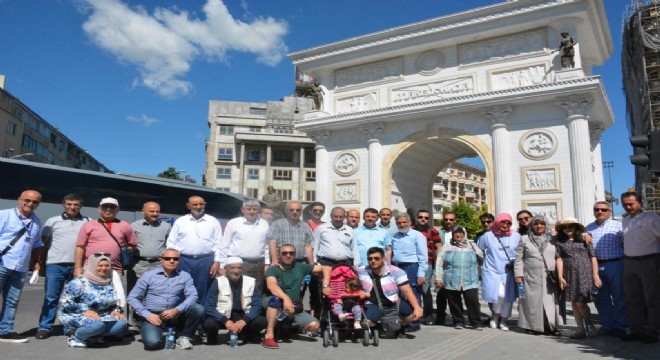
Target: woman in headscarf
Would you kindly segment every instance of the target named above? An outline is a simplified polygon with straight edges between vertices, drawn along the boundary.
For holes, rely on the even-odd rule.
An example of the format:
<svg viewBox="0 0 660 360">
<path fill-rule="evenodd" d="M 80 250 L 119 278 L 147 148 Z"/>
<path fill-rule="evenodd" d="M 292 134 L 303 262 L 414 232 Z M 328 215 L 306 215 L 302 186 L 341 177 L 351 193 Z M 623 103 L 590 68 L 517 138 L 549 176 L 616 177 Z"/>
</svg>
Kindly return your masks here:
<svg viewBox="0 0 660 360">
<path fill-rule="evenodd" d="M 481 257 L 483 253 L 471 240 L 467 239 L 466 230 L 462 227 L 456 227 L 452 232 L 452 241 L 442 248 L 436 259 L 436 279 L 435 283 L 437 287 L 446 289 L 449 306 L 455 329 L 464 329 L 463 300 L 465 303 L 470 323 L 474 330 L 482 330 L 480 315 L 480 307 L 478 295 L 478 289 L 480 285 L 477 257 Z"/>
<path fill-rule="evenodd" d="M 526 297 L 519 299 L 519 311 L 518 326 L 527 330 L 528 334 L 538 335 L 543 332 L 555 336 L 561 336 L 557 326 L 562 323 L 559 313 L 556 299 L 558 290 L 555 276 L 549 281 L 550 272 L 555 272 L 555 259 L 556 249 L 544 215 L 536 215 L 530 222 L 531 228 L 527 234 L 523 235 L 517 249 L 514 270 L 516 284 L 524 284 Z"/>
<path fill-rule="evenodd" d="M 95 253 L 90 256 L 84 274 L 72 280 L 66 285 L 60 301 L 61 308 L 59 319 L 64 326 L 71 328 L 75 332 L 66 340 L 71 348 L 86 348 L 88 339 L 103 336 L 122 335 L 127 329 L 127 324 L 118 303 L 118 297 L 112 284 L 111 263 L 110 254 L 102 253 Z"/>
<path fill-rule="evenodd" d="M 512 218 L 510 214 L 501 213 L 495 218 L 491 230 L 480 237 L 477 244 L 479 248 L 485 251 L 482 275 L 482 293 L 484 301 L 493 304 L 493 313 L 489 325 L 494 329 L 498 327 L 505 332 L 509 330 L 506 321 L 511 315 L 513 303 L 516 298 L 513 270 L 513 263 L 515 259 L 515 252 L 520 240 L 520 234 L 511 230 Z"/>
</svg>

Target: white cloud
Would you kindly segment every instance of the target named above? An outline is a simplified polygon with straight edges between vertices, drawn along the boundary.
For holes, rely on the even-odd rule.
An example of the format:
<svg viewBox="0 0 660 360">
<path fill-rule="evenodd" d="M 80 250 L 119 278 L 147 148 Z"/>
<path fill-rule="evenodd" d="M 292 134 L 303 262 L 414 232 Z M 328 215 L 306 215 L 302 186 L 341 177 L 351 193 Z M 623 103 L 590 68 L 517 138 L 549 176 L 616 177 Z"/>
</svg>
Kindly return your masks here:
<svg viewBox="0 0 660 360">
<path fill-rule="evenodd" d="M 271 18 L 256 18 L 246 22 L 235 19 L 221 0 L 208 0 L 204 7 L 205 19 L 199 19 L 184 10 L 176 9 L 156 8 L 151 15 L 142 7 L 130 8 L 119 0 L 83 0 L 89 7 L 91 14 L 83 26 L 84 31 L 96 45 L 116 56 L 119 60 L 136 66 L 141 76 L 133 84 L 147 87 L 166 97 L 175 97 L 189 93 L 192 89 L 192 84 L 184 79 L 193 62 L 201 57 L 211 61 L 227 61 L 226 52 L 231 51 L 240 51 L 255 54 L 259 63 L 273 66 L 280 62 L 287 50 L 283 37 L 288 33 L 288 24 L 284 21 Z"/>
<path fill-rule="evenodd" d="M 128 115 L 126 119 L 129 121 L 143 124 L 145 126 L 150 126 L 159 122 L 161 122 L 157 119 L 144 114 L 140 115 Z"/>
</svg>

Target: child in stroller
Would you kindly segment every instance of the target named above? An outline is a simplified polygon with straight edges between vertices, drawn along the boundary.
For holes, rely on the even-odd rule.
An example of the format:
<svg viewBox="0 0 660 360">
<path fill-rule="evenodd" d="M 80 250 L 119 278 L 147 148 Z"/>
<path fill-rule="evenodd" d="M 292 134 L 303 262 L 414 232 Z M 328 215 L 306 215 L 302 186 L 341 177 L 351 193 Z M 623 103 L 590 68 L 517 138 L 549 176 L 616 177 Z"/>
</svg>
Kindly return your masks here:
<svg viewBox="0 0 660 360">
<path fill-rule="evenodd" d="M 359 279 L 355 277 L 349 277 L 344 282 L 344 291 L 340 293 L 340 297 L 336 299 L 333 305 L 333 311 L 338 317 L 340 321 L 346 321 L 352 313 L 354 322 L 354 329 L 358 330 L 362 328 L 361 324 L 362 316 L 362 304 L 364 300 L 370 296 L 362 290 L 362 285 Z"/>
</svg>

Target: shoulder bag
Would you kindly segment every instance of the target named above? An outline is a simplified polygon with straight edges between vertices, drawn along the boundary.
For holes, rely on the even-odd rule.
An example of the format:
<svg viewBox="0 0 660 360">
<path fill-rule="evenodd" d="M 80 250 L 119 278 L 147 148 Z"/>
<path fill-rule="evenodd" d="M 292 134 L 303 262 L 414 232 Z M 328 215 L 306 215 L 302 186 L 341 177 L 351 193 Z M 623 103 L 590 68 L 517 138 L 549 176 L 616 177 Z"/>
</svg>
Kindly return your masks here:
<svg viewBox="0 0 660 360">
<path fill-rule="evenodd" d="M 133 268 L 135 264 L 133 251 L 126 246 L 121 246 L 117 239 L 115 237 L 110 231 L 104 222 L 99 218 L 99 222 L 108 233 L 111 237 L 116 243 L 120 249 L 120 261 L 122 266 L 125 270 L 129 270 Z"/>
</svg>

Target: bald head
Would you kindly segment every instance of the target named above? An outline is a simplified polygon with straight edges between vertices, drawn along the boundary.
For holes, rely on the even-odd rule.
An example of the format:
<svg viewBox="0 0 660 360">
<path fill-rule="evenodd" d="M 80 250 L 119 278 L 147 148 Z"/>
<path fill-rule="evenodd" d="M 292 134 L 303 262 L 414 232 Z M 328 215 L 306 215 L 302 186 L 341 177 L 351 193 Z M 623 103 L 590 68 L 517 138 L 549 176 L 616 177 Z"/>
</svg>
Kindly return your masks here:
<svg viewBox="0 0 660 360">
<path fill-rule="evenodd" d="M 40 193 L 34 190 L 27 190 L 22 192 L 18 200 L 18 210 L 21 215 L 25 217 L 30 217 L 38 207 L 41 201 L 42 197 Z"/>
<path fill-rule="evenodd" d="M 146 202 L 143 206 L 142 211 L 144 218 L 149 224 L 153 224 L 157 222 L 160 215 L 160 206 L 158 203 L 154 202 Z"/>
</svg>

